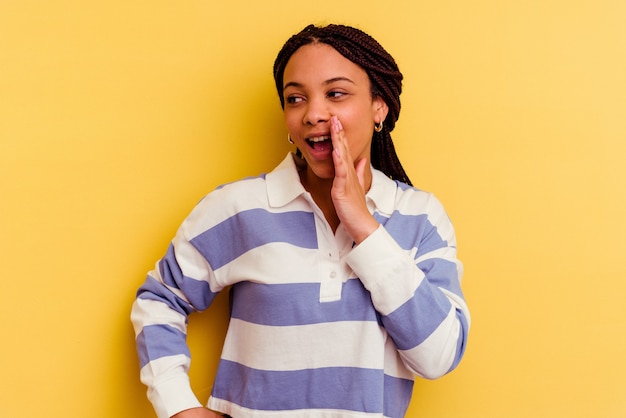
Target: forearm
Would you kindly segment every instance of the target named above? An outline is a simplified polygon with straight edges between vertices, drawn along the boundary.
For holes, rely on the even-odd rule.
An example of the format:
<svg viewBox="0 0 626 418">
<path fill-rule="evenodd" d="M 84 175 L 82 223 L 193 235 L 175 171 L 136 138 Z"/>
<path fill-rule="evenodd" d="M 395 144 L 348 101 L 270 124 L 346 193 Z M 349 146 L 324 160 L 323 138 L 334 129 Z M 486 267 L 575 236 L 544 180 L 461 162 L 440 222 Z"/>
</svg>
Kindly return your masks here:
<svg viewBox="0 0 626 418">
<path fill-rule="evenodd" d="M 191 390 L 188 374 L 190 362 L 190 353 L 186 341 L 188 315 L 195 310 L 187 295 L 190 285 L 185 266 L 188 257 L 183 257 L 185 251 L 177 251 L 176 242 L 183 248 L 188 244 L 179 236 L 170 247 L 165 257 L 159 261 L 155 269 L 150 272 L 145 282 L 139 289 L 131 313 L 131 320 L 135 328 L 137 349 L 140 361 L 140 379 L 148 388 L 148 397 L 152 403 L 159 417 L 169 417 L 175 413 L 201 405 Z M 203 296 L 195 293 L 195 299 Z"/>
<path fill-rule="evenodd" d="M 402 249 L 387 232 L 381 227 L 348 255 L 347 261 L 369 291 L 376 310 L 380 313 L 383 325 L 393 340 L 407 367 L 416 374 L 430 378 L 438 377 L 447 372 L 457 364 L 463 351 L 469 323 L 469 314 L 458 285 L 458 280 L 453 249 L 440 249 L 431 260 L 432 267 L 426 272 L 419 268 L 409 252 Z M 432 281 L 426 273 L 432 274 Z M 443 280 L 441 274 L 447 276 Z"/>
<path fill-rule="evenodd" d="M 140 379 L 148 388 L 148 396 L 157 414 L 161 418 L 170 417 L 173 413 L 201 405 L 193 393 L 189 382 L 188 371 L 190 362 L 189 351 L 186 344 L 185 331 L 186 317 L 173 310 L 165 303 L 152 299 L 144 299 L 155 295 L 142 293 L 143 298 L 138 298 L 133 305 L 131 317 L 136 333 L 136 344 L 140 362 Z"/>
</svg>

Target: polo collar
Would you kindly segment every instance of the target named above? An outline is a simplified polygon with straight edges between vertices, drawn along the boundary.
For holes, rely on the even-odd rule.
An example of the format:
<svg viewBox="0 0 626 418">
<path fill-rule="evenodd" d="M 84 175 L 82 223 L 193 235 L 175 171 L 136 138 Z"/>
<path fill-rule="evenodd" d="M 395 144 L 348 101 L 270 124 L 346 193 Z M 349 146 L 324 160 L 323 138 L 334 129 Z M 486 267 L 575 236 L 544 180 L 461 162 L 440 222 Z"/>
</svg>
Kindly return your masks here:
<svg viewBox="0 0 626 418">
<path fill-rule="evenodd" d="M 291 152 L 289 152 L 279 165 L 266 175 L 266 183 L 268 200 L 270 207 L 282 207 L 293 201 L 298 197 L 306 192 L 300 181 L 298 170 L 300 164 L 305 165 L 304 161 Z"/>
<path fill-rule="evenodd" d="M 306 168 L 306 162 L 299 157 L 292 153 L 288 154 L 277 167 L 266 175 L 266 181 L 268 200 L 270 207 L 282 207 L 288 204 L 300 196 L 306 193 L 306 191 L 301 183 L 298 171 Z M 396 183 L 380 171 L 372 167 L 372 185 L 366 196 L 366 199 L 371 209 L 387 214 L 393 213 L 395 206 L 396 193 L 398 187 Z"/>
<path fill-rule="evenodd" d="M 391 179 L 382 172 L 372 167 L 372 184 L 366 196 L 368 205 L 373 205 L 373 209 L 383 214 L 391 215 L 395 209 L 396 196 L 398 189 L 396 182 Z"/>
</svg>

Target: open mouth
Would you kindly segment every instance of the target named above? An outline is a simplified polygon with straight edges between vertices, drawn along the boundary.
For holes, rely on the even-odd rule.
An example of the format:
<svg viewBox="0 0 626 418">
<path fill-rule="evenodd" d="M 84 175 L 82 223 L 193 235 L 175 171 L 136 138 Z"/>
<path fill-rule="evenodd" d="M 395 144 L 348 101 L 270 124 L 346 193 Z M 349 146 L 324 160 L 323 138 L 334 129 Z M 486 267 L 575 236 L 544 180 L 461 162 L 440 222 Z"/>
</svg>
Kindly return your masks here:
<svg viewBox="0 0 626 418">
<path fill-rule="evenodd" d="M 322 151 L 332 149 L 332 144 L 330 135 L 321 136 L 313 137 L 306 139 L 307 144 L 313 149 L 318 151 Z"/>
</svg>

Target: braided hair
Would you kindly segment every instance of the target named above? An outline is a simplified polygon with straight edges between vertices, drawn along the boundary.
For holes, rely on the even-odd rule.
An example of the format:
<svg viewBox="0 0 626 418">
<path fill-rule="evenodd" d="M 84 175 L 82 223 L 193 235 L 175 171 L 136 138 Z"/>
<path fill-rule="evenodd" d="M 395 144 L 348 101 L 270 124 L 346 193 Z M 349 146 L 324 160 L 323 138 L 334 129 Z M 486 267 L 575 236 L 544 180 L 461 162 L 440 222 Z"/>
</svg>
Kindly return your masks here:
<svg viewBox="0 0 626 418">
<path fill-rule="evenodd" d="M 278 54 L 274 64 L 273 71 L 275 82 L 281 105 L 284 110 L 283 77 L 285 68 L 292 55 L 301 47 L 308 44 L 321 43 L 331 46 L 343 56 L 364 69 L 370 80 L 372 97 L 381 97 L 390 109 L 381 132 L 374 131 L 372 139 L 371 162 L 374 168 L 378 169 L 391 178 L 412 185 L 397 156 L 390 133 L 393 129 L 398 118 L 401 106 L 399 97 L 401 93 L 403 76 L 393 58 L 376 40 L 361 30 L 348 26 L 331 24 L 321 27 L 310 25 L 291 37 L 285 44 Z"/>
</svg>

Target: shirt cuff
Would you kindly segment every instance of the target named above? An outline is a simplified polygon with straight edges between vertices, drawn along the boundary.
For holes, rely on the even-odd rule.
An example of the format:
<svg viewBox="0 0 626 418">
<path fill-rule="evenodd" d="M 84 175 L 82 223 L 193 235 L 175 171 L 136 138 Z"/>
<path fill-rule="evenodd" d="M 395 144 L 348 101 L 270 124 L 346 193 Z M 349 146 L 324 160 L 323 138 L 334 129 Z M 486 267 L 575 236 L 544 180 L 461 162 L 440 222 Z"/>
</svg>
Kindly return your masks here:
<svg viewBox="0 0 626 418">
<path fill-rule="evenodd" d="M 357 246 L 347 255 L 345 260 L 359 278 L 365 287 L 371 294 L 374 305 L 381 314 L 386 315 L 393 311 L 403 303 L 410 299 L 424 276 L 420 269 L 416 265 L 414 259 L 410 256 L 409 252 L 402 249 L 381 224 L 373 233 Z"/>
<path fill-rule="evenodd" d="M 168 418 L 177 413 L 188 409 L 203 406 L 194 394 L 191 388 L 188 375 L 182 375 L 160 383 L 149 391 L 148 397 L 152 403 L 159 418 Z"/>
</svg>

